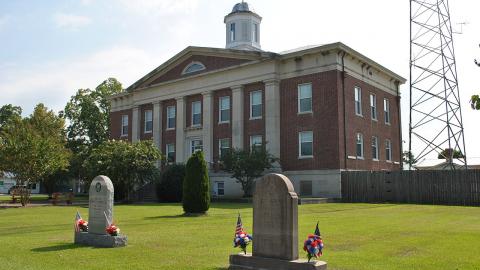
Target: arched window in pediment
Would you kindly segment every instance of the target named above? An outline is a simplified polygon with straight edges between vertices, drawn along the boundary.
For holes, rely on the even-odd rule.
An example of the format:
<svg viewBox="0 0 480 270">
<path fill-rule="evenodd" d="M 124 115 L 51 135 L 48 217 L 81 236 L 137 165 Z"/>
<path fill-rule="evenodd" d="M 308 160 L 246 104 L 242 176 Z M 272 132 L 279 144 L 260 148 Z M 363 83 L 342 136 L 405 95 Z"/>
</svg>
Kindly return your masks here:
<svg viewBox="0 0 480 270">
<path fill-rule="evenodd" d="M 206 67 L 200 62 L 193 62 L 191 63 L 185 67 L 182 73 L 183 74 L 187 74 L 197 72 L 206 69 Z"/>
</svg>

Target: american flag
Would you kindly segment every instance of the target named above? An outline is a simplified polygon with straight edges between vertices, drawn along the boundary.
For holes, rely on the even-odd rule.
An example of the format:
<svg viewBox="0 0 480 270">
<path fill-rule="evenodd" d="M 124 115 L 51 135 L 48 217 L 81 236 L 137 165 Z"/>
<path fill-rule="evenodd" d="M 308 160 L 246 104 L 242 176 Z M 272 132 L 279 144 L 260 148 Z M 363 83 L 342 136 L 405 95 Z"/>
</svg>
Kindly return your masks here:
<svg viewBox="0 0 480 270">
<path fill-rule="evenodd" d="M 78 222 L 81 218 L 82 220 L 81 216 L 78 211 L 77 211 L 74 224 L 75 232 L 80 232 L 80 228 Z"/>
<path fill-rule="evenodd" d="M 320 231 L 318 226 L 319 222 L 317 221 L 316 229 L 315 230 L 314 234 L 318 236 L 321 236 Z"/>
<path fill-rule="evenodd" d="M 237 224 L 236 225 L 235 236 L 238 235 L 239 235 L 244 231 L 243 226 L 241 219 L 240 214 L 238 214 Z"/>
</svg>

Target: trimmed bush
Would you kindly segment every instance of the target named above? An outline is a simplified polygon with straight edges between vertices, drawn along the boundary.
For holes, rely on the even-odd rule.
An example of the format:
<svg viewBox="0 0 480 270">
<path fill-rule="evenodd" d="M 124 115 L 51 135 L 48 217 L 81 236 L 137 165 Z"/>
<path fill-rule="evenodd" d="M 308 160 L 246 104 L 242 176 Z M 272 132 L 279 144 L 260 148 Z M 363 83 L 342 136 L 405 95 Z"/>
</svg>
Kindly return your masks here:
<svg viewBox="0 0 480 270">
<path fill-rule="evenodd" d="M 204 158 L 203 152 L 195 152 L 189 159 L 186 165 L 186 172 L 183 184 L 183 197 L 182 199 L 184 212 L 189 213 L 203 213 L 208 211 L 210 203 L 210 180 L 209 180 L 207 164 Z"/>
<path fill-rule="evenodd" d="M 163 171 L 159 180 L 156 184 L 156 188 L 157 196 L 160 202 L 182 202 L 183 184 L 183 180 L 185 176 L 185 164 L 173 164 L 167 166 Z"/>
</svg>

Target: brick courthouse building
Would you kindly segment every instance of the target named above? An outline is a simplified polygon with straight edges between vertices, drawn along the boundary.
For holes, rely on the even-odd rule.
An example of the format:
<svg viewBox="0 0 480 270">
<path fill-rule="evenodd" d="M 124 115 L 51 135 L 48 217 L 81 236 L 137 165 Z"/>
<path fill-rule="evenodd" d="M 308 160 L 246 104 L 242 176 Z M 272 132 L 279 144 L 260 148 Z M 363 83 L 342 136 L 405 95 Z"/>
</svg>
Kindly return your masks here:
<svg viewBox="0 0 480 270">
<path fill-rule="evenodd" d="M 224 148 L 247 148 L 260 143 L 267 143 L 267 149 L 280 160 L 280 170 L 293 181 L 296 190 L 301 196 L 341 197 L 340 171 L 345 170 L 397 170 L 401 168 L 401 127 L 399 86 L 405 83 L 405 79 L 342 43 L 306 47 L 279 53 L 268 52 L 260 50 L 260 16 L 249 10 L 247 3 L 240 3 L 225 17 L 226 31 L 226 48 L 188 47 L 140 79 L 121 93 L 111 97 L 111 138 L 133 141 L 151 139 L 172 162 L 185 162 L 193 151 L 203 150 L 207 161 L 214 165 Z M 236 197 L 242 195 L 241 186 L 227 174 L 211 170 L 212 192 L 214 196 Z"/>
</svg>

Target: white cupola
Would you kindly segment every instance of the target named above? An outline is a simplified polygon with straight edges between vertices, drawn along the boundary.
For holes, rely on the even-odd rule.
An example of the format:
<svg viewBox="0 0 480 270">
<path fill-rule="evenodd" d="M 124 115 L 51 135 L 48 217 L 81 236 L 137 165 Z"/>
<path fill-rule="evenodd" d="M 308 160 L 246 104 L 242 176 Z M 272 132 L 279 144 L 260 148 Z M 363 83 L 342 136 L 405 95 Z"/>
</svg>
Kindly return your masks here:
<svg viewBox="0 0 480 270">
<path fill-rule="evenodd" d="M 257 14 L 249 9 L 248 3 L 242 1 L 241 3 L 238 3 L 233 7 L 232 12 L 225 16 L 224 21 L 226 25 L 226 49 L 252 50 L 261 50 L 260 41 L 260 25 L 262 18 Z"/>
</svg>

